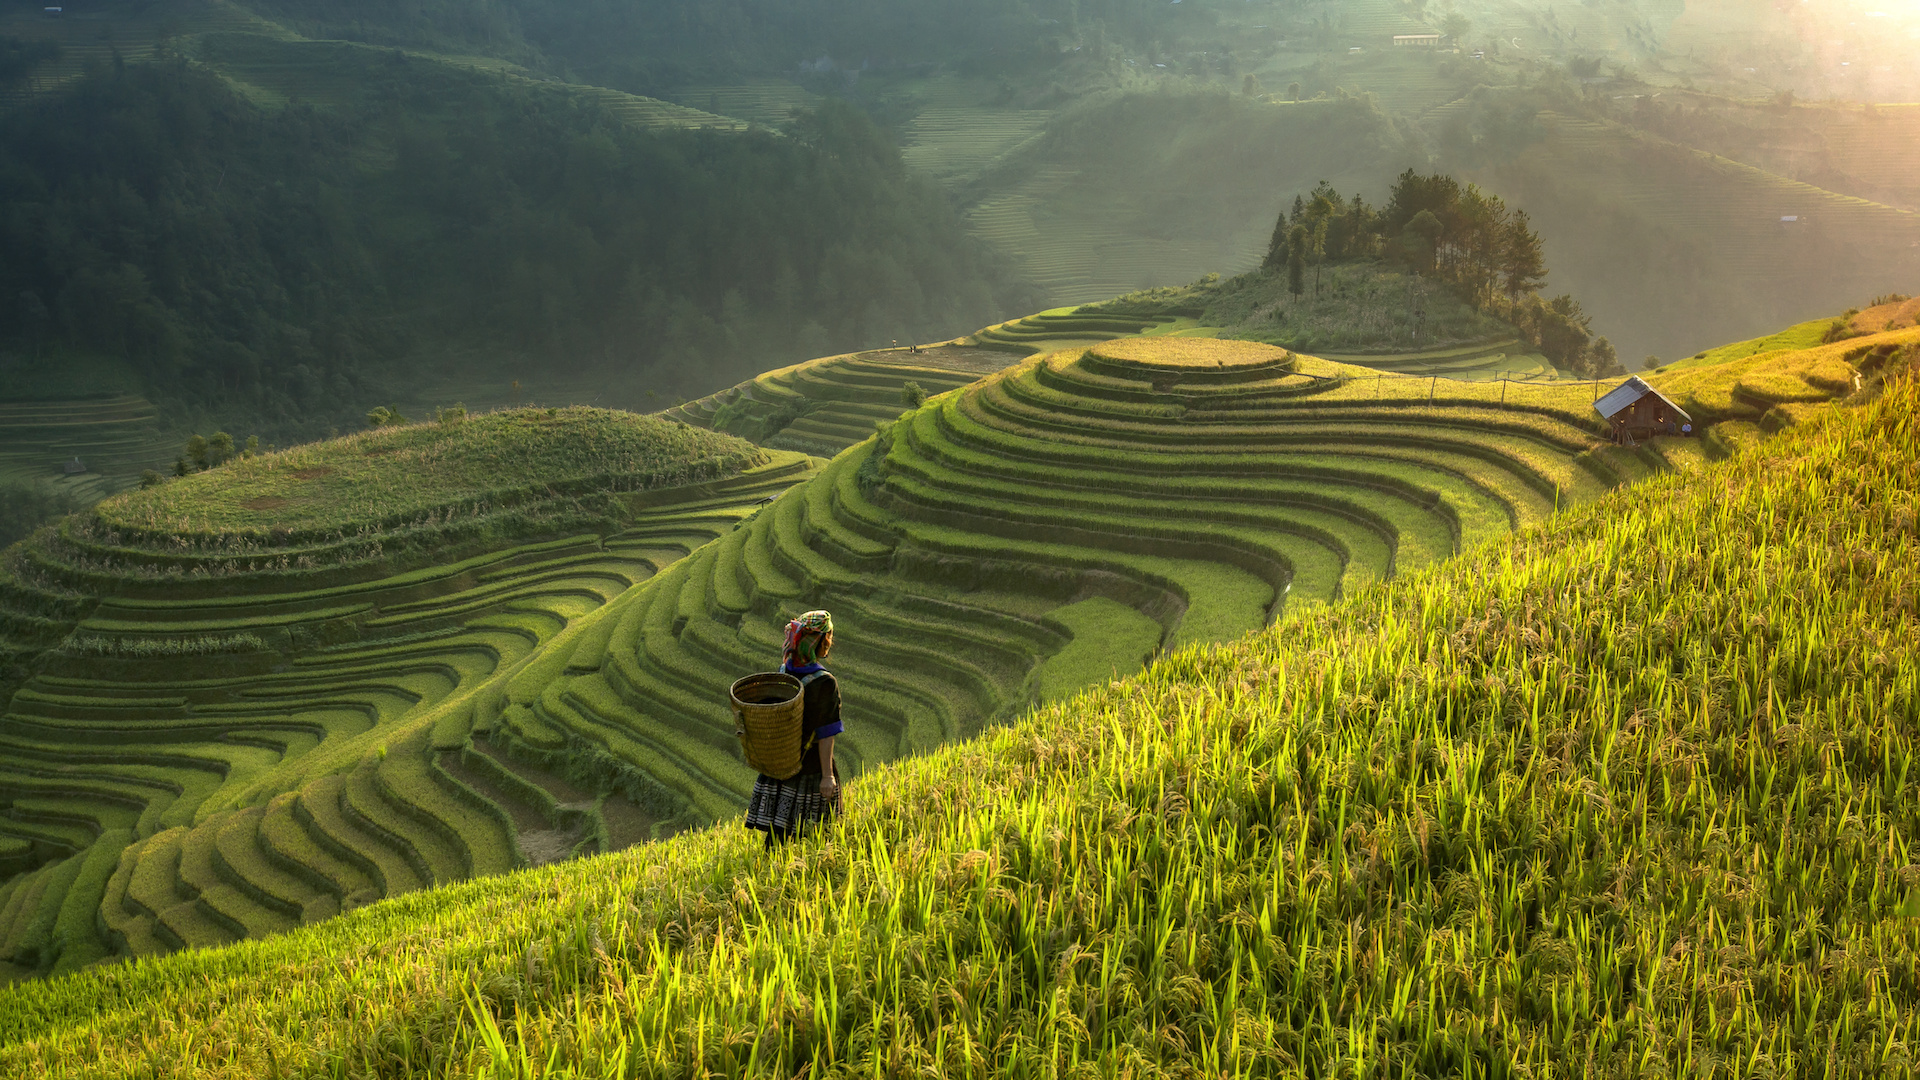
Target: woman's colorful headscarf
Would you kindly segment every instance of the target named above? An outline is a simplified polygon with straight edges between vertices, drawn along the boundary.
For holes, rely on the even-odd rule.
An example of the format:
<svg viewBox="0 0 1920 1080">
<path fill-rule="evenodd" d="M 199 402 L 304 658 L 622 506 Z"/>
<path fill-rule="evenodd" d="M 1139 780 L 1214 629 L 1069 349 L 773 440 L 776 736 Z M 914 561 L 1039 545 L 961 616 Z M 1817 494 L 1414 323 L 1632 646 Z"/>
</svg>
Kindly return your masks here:
<svg viewBox="0 0 1920 1080">
<path fill-rule="evenodd" d="M 810 666 L 817 662 L 819 646 L 825 635 L 832 633 L 833 627 L 830 613 L 824 610 L 813 610 L 800 615 L 786 625 L 784 648 L 784 661 L 789 666 Z"/>
</svg>

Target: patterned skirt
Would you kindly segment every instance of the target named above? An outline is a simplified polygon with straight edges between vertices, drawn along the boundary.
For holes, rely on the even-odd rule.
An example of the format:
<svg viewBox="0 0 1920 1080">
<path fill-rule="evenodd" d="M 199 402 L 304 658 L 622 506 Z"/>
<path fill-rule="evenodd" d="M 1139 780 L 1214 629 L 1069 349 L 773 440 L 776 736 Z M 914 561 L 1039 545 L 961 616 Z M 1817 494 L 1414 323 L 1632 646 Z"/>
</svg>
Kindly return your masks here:
<svg viewBox="0 0 1920 1080">
<path fill-rule="evenodd" d="M 840 809 L 838 793 L 830 800 L 819 794 L 820 774 L 802 774 L 783 780 L 775 780 L 763 774 L 758 777 L 748 803 L 745 820 L 746 828 L 801 836 L 812 824 L 838 815 Z"/>
</svg>

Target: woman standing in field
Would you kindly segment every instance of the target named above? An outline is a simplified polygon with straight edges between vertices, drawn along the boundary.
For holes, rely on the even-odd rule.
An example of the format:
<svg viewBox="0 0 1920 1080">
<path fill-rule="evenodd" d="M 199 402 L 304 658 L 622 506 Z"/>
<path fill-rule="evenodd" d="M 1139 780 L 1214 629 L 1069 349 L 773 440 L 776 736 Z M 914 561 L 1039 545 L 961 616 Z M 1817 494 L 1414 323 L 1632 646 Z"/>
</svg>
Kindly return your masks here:
<svg viewBox="0 0 1920 1080">
<path fill-rule="evenodd" d="M 746 827 L 765 831 L 768 850 L 788 838 L 804 834 L 813 824 L 839 814 L 839 786 L 834 759 L 834 739 L 841 732 L 840 697 L 835 678 L 820 665 L 833 648 L 833 628 L 830 613 L 819 609 L 802 614 L 786 626 L 781 671 L 803 682 L 801 769 L 798 774 L 780 781 L 763 774 L 757 777 L 745 818 Z"/>
</svg>

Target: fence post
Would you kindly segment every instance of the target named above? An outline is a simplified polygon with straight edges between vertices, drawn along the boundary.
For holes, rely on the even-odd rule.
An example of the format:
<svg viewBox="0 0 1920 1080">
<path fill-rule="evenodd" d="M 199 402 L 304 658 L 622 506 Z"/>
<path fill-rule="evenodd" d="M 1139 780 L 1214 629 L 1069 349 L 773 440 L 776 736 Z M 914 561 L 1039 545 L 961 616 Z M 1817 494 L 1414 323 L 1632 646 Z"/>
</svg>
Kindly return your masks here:
<svg viewBox="0 0 1920 1080">
<path fill-rule="evenodd" d="M 1502 380 L 1502 389 L 1501 404 L 1503 408 L 1507 394 L 1507 391 L 1509 383 L 1509 379 L 1503 378 Z"/>
<path fill-rule="evenodd" d="M 1437 389 L 1437 375 L 1431 376 L 1430 391 L 1428 406 L 1430 410 L 1433 406 L 1435 393 Z"/>
</svg>

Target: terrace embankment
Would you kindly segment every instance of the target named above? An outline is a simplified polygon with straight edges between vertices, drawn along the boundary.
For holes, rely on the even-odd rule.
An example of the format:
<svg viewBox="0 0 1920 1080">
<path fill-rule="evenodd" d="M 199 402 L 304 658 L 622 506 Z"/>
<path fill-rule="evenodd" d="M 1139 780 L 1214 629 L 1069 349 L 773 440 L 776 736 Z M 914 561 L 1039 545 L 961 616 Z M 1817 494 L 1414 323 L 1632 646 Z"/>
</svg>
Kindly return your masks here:
<svg viewBox="0 0 1920 1080">
<path fill-rule="evenodd" d="M 392 427 L 242 461 L 110 500 L 8 550 L 0 577 L 0 619 L 12 697 L 0 721 L 0 952 L 14 973 L 70 968 L 106 956 L 212 944 L 294 927 L 390 895 L 679 828 L 684 820 L 605 802 L 608 793 L 474 747 L 468 735 L 476 699 L 559 643 L 588 637 L 606 603 L 732 527 L 758 501 L 811 474 L 815 459 L 656 419 L 589 409 L 522 409 L 452 422 Z"/>
<path fill-rule="evenodd" d="M 557 767 L 589 760 L 657 813 L 717 822 L 737 812 L 753 776 L 739 763 L 722 689 L 741 674 L 773 665 L 785 619 L 811 606 L 832 609 L 839 629 L 834 663 L 854 722 L 837 745 L 849 772 L 968 735 L 1033 704 L 1132 671 L 1164 649 L 1231 637 L 1322 606 L 1369 582 L 1431 564 L 1629 481 L 1722 456 L 1790 416 L 1776 402 L 1825 400 L 1844 385 L 1842 356 L 1751 360 L 1717 372 L 1674 374 L 1674 390 L 1701 420 L 1707 435 L 1626 449 L 1607 444 L 1589 384 L 1509 384 L 1393 376 L 1249 342 L 1139 335 L 1045 353 L 935 397 L 866 438 L 732 532 L 607 606 L 604 629 L 513 679 L 481 725 L 498 745 Z"/>
</svg>

